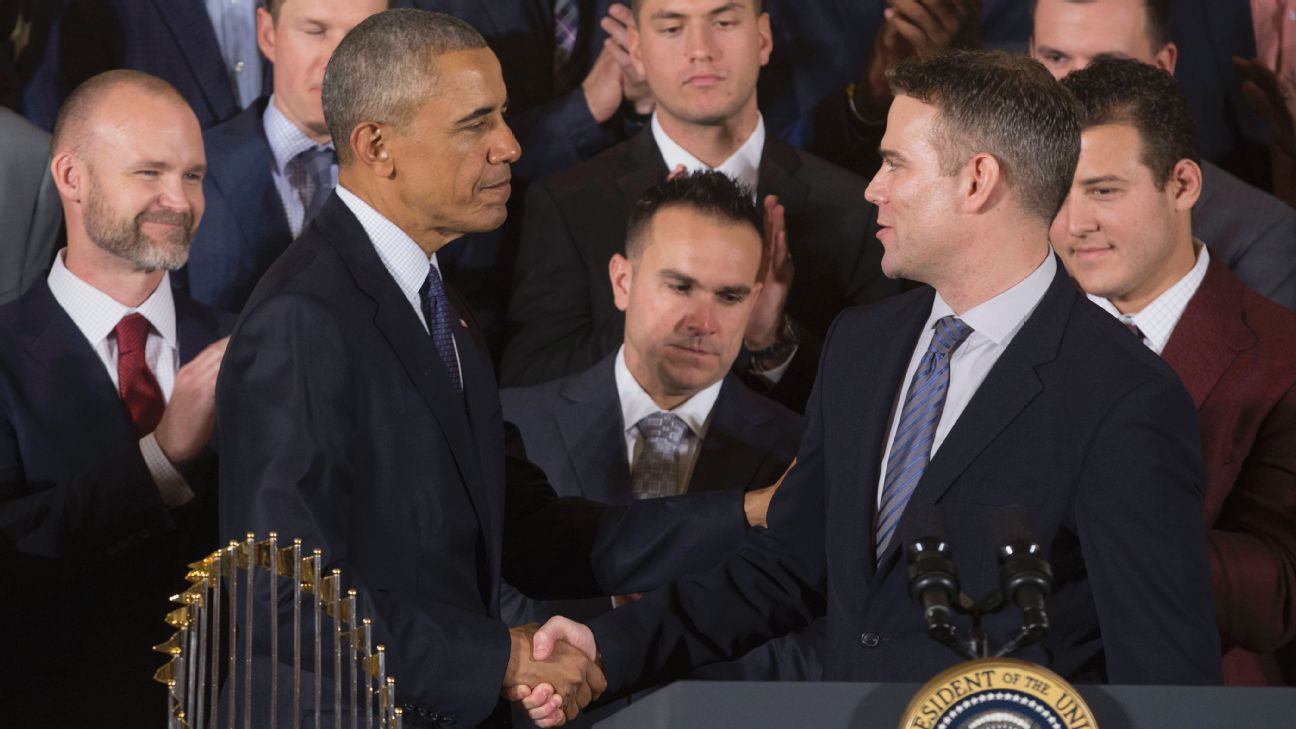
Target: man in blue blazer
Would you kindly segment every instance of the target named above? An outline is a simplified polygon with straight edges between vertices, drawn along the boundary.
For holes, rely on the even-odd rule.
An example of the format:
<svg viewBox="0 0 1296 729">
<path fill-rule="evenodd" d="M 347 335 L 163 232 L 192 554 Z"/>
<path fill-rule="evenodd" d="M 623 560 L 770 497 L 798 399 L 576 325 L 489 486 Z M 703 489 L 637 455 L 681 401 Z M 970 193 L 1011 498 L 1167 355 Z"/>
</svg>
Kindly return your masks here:
<svg viewBox="0 0 1296 729">
<path fill-rule="evenodd" d="M 340 567 L 375 629 L 375 641 L 391 647 L 387 665 L 411 714 L 464 726 L 507 721 L 507 707 L 498 701 L 503 686 L 556 683 L 569 714 L 597 695 L 603 681 L 597 667 L 573 651 L 548 664 L 530 660 L 530 627 L 510 629 L 498 619 L 500 576 L 537 598 L 578 597 L 627 591 L 613 572 L 618 524 L 635 513 L 555 496 L 540 470 L 526 460 L 516 430 L 503 424 L 494 377 L 476 321 L 456 293 L 441 280 L 437 252 L 466 232 L 489 230 L 503 223 L 517 142 L 502 118 L 507 95 L 497 62 L 480 34 L 457 18 L 411 9 L 394 9 L 369 17 L 354 28 L 333 53 L 325 78 L 324 109 L 333 138 L 339 140 L 340 183 L 323 208 L 259 282 L 237 325 L 217 394 L 221 454 L 221 534 L 276 531 L 322 549 L 327 565 Z M 687 496 L 696 520 L 743 519 L 741 499 L 722 493 Z M 684 549 L 710 550 L 709 535 L 663 518 L 655 534 L 694 541 Z"/>
<path fill-rule="evenodd" d="M 336 183 L 336 163 L 319 96 L 327 60 L 346 33 L 367 16 L 387 8 L 388 0 L 358 0 L 342 3 L 319 0 L 272 0 L 257 10 L 258 40 L 261 51 L 273 65 L 274 91 L 234 117 L 204 133 L 210 168 L 203 187 L 208 205 L 203 224 L 194 242 L 189 264 L 179 277 L 195 300 L 232 313 L 239 312 L 261 276 L 302 229 L 309 216 L 316 212 Z"/>
<path fill-rule="evenodd" d="M 167 272 L 183 263 L 190 237 L 202 214 L 203 155 L 199 125 L 183 99 L 165 81 L 136 72 L 116 71 L 93 78 L 68 98 L 54 137 L 52 171 L 64 209 L 69 241 L 48 275 L 22 297 L 0 308 L 0 575 L 5 587 L 0 619 L 14 628 L 0 668 L 0 699 L 7 723 L 18 725 L 141 727 L 155 721 L 164 705 L 165 692 L 150 680 L 160 657 L 149 648 L 167 637 L 167 596 L 185 588 L 186 565 L 215 547 L 215 457 L 204 448 L 213 428 L 215 379 L 231 322 L 171 290 Z"/>
<path fill-rule="evenodd" d="M 545 384 L 501 391 L 505 419 L 518 427 L 530 453 L 559 494 L 619 505 L 657 496 L 727 489 L 736 494 L 765 491 L 790 465 L 800 436 L 801 417 L 752 391 L 730 373 L 757 291 L 762 248 L 761 227 L 749 193 L 720 172 L 701 172 L 662 183 L 647 192 L 633 209 L 625 253 L 613 256 L 609 267 L 618 305 L 626 312 L 625 342 L 619 350 L 585 372 Z M 817 678 L 818 663 L 813 638 L 777 640 L 736 662 L 708 668 L 707 677 L 754 680 Z M 728 549 L 705 553 L 671 553 L 653 539 L 644 539 L 645 553 L 633 558 L 670 566 L 661 579 L 642 580 L 644 590 L 712 566 L 740 544 L 747 526 L 735 519 L 694 527 L 727 533 Z M 542 622 L 557 614 L 587 619 L 610 610 L 617 598 L 603 597 L 580 601 L 534 601 L 506 589 L 503 618 L 511 624 Z M 674 424 L 674 439 L 653 440 L 663 422 Z M 621 533 L 618 538 L 633 545 L 640 536 Z"/>
<path fill-rule="evenodd" d="M 126 68 L 150 73 L 170 82 L 190 104 L 204 129 L 231 118 L 260 95 L 262 87 L 269 89 L 269 68 L 259 63 L 251 34 L 252 4 L 218 4 L 220 17 L 213 20 L 209 4 L 196 0 L 66 0 L 52 28 L 44 52 L 23 91 L 23 112 L 34 124 L 51 130 L 61 103 L 81 81 L 109 69 Z M 223 25 L 218 33 L 215 23 Z"/>
<path fill-rule="evenodd" d="M 867 194 L 878 206 L 886 274 L 927 282 L 929 286 L 841 315 L 827 338 L 796 464 L 771 504 L 767 529 L 753 529 L 742 549 L 716 570 L 672 584 L 585 626 L 557 619 L 535 638 L 541 656 L 554 633 L 568 637 L 590 653 L 601 651 L 611 692 L 662 679 L 802 626 L 826 609 L 825 679 L 923 682 L 959 659 L 929 638 L 920 608 L 908 595 L 903 521 L 931 508 L 943 514 L 964 591 L 979 597 L 999 584 L 991 525 L 998 508 L 1015 504 L 1027 508 L 1056 578 L 1048 603 L 1051 630 L 1044 643 L 1020 654 L 1072 680 L 1205 685 L 1222 681 L 1202 517 L 1205 480 L 1192 402 L 1171 370 L 1078 293 L 1048 246 L 1047 231 L 1069 187 L 1080 146 L 1074 102 L 1036 62 L 1018 55 L 963 52 L 900 64 L 889 76 L 895 96 L 882 146 L 883 165 Z M 983 623 L 993 643 L 1003 643 L 1022 623 L 1012 608 Z"/>
</svg>

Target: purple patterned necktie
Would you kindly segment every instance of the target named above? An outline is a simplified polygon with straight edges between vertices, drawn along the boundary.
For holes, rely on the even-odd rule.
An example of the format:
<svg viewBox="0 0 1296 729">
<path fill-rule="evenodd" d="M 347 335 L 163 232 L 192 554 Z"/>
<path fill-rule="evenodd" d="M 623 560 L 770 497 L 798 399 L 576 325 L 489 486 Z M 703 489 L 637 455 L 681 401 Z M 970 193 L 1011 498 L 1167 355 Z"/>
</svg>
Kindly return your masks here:
<svg viewBox="0 0 1296 729">
<path fill-rule="evenodd" d="M 429 265 L 429 273 L 419 292 L 422 311 L 432 340 L 456 390 L 462 394 L 463 388 L 452 332 L 452 320 L 449 304 L 439 272 L 436 266 Z"/>
<path fill-rule="evenodd" d="M 951 353 L 972 333 L 972 328 L 954 316 L 945 316 L 935 323 L 933 337 L 912 378 L 899 419 L 889 454 L 876 531 L 876 554 L 879 562 L 897 526 L 906 504 L 929 463 L 932 448 L 949 386 Z"/>
<path fill-rule="evenodd" d="M 569 63 L 575 51 L 580 25 L 580 17 L 579 0 L 555 0 L 554 7 L 554 78 L 564 87 L 569 81 L 570 70 Z"/>
<path fill-rule="evenodd" d="M 333 167 L 336 163 L 336 153 L 332 147 L 312 147 L 296 155 L 287 165 L 289 183 L 298 194 L 304 207 L 303 227 L 314 218 L 333 189 Z"/>
<path fill-rule="evenodd" d="M 677 495 L 679 491 L 679 464 L 681 447 L 689 431 L 685 422 L 676 415 L 666 412 L 657 412 L 642 419 L 635 425 L 642 437 L 640 452 L 633 465 L 631 474 L 634 499 L 656 498 Z"/>
</svg>

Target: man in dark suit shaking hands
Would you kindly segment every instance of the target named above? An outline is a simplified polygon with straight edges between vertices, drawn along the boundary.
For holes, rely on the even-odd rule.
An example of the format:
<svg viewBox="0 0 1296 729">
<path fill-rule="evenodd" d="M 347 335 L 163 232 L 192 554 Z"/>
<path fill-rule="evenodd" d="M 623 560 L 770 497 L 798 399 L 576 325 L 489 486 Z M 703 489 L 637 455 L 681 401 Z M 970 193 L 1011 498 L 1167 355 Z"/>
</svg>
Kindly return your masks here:
<svg viewBox="0 0 1296 729">
<path fill-rule="evenodd" d="M 388 664 L 412 715 L 465 726 L 507 721 L 507 706 L 499 702 L 501 686 L 552 684 L 570 716 L 603 686 L 600 670 L 574 649 L 546 664 L 531 661 L 530 628 L 509 629 L 498 619 L 500 576 L 534 597 L 579 597 L 621 592 L 591 555 L 613 555 L 599 546 L 599 536 L 615 533 L 617 510 L 555 496 L 540 470 L 526 460 L 516 430 L 503 425 L 495 382 L 478 327 L 460 298 L 441 281 L 436 252 L 463 234 L 494 229 L 503 222 L 518 144 L 503 118 L 506 95 L 497 59 L 473 27 L 447 15 L 400 8 L 368 17 L 342 41 L 329 63 L 324 79 L 324 110 L 339 157 L 339 185 L 321 210 L 257 285 L 238 323 L 216 399 L 222 451 L 221 536 L 273 531 L 323 549 L 326 563 L 340 567 L 358 592 L 363 614 L 374 616 L 375 641 L 393 647 Z M 740 518 L 741 509 L 731 501 L 690 498 L 694 503 Z"/>
<path fill-rule="evenodd" d="M 881 147 L 882 167 L 868 188 L 868 198 L 878 206 L 886 274 L 925 282 L 929 286 L 840 316 L 828 335 L 797 461 L 771 505 L 767 529 L 752 530 L 744 547 L 717 570 L 677 582 L 584 626 L 555 618 L 536 638 L 540 656 L 553 636 L 567 637 L 592 654 L 597 644 L 612 691 L 668 677 L 684 668 L 803 626 L 826 608 L 825 679 L 923 682 L 958 658 L 928 638 L 921 612 L 908 597 L 901 524 L 917 508 L 943 512 L 965 591 L 979 596 L 998 583 L 990 521 L 998 506 L 1025 505 L 1055 570 L 1056 586 L 1049 600 L 1052 629 L 1044 644 L 1022 654 L 1071 679 L 1137 683 L 1203 684 L 1221 680 L 1205 535 L 1200 519 L 1205 481 L 1192 403 L 1172 371 L 1078 293 L 1049 248 L 1048 227 L 1066 195 L 1078 156 L 1080 135 L 1074 100 L 1036 63 L 1022 56 L 967 52 L 902 63 L 888 76 L 896 96 Z M 1011 610 L 986 622 L 993 643 L 1003 642 L 1021 623 Z"/>
</svg>

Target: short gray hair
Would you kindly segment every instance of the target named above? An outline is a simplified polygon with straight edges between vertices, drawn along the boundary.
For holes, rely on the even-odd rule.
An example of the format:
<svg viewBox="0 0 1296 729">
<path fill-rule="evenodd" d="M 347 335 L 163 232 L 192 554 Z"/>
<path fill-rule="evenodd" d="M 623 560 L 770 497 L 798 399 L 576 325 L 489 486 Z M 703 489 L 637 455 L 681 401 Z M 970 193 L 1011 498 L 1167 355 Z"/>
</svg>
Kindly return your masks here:
<svg viewBox="0 0 1296 729">
<path fill-rule="evenodd" d="M 426 98 L 436 78 L 434 67 L 436 57 L 449 52 L 489 47 L 482 35 L 467 22 L 446 14 L 414 9 L 401 8 L 389 10 L 370 16 L 352 29 L 338 46 L 327 65 L 322 92 L 324 115 L 341 164 L 350 164 L 352 155 L 348 140 L 355 127 L 363 122 L 388 123 L 403 129 L 409 124 L 422 100 Z"/>
</svg>

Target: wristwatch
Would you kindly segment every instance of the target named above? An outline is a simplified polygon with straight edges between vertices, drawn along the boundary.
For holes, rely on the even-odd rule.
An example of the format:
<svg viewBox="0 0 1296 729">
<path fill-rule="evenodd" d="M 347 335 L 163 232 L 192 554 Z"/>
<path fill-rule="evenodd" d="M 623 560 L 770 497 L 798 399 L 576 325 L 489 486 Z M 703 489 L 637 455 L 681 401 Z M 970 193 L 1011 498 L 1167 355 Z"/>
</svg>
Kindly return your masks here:
<svg viewBox="0 0 1296 729">
<path fill-rule="evenodd" d="M 750 357 L 749 368 L 754 372 L 759 373 L 768 371 L 783 365 L 799 345 L 799 338 L 797 327 L 785 312 L 782 317 L 780 327 L 774 341 L 767 347 L 757 350 L 750 351 Z"/>
</svg>

